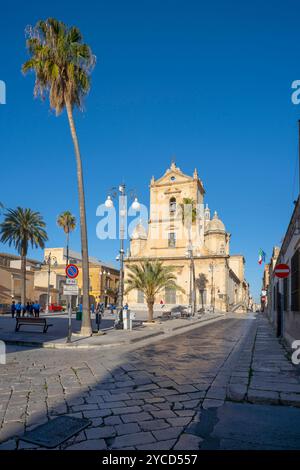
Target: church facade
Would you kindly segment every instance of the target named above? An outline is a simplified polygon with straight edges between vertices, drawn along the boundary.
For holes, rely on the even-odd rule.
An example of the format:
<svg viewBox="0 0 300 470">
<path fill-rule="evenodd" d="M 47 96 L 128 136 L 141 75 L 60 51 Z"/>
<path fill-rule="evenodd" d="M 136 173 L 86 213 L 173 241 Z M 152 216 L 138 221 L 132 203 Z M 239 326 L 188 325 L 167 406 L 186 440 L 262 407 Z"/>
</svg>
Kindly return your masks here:
<svg viewBox="0 0 300 470">
<path fill-rule="evenodd" d="M 243 255 L 230 255 L 230 234 L 226 230 L 224 224 L 216 212 L 212 215 L 208 206 L 204 204 L 204 187 L 196 169 L 192 176 L 184 174 L 173 162 L 163 176 L 156 180 L 152 178 L 150 185 L 150 209 L 148 221 L 140 221 L 132 232 L 129 251 L 125 259 L 125 283 L 128 270 L 128 265 L 137 263 L 146 258 L 153 260 L 160 259 L 164 264 L 174 266 L 174 271 L 179 285 L 183 288 L 185 292 L 169 290 L 160 293 L 156 300 L 157 307 L 162 300 L 170 309 L 180 306 L 188 306 L 192 302 L 196 309 L 227 311 L 246 311 L 249 306 L 249 286 L 245 279 L 244 270 L 245 261 Z M 147 308 L 142 292 L 132 290 L 125 298 L 131 308 Z M 192 211 L 188 209 L 186 213 L 190 215 L 190 225 L 186 224 L 184 215 L 186 207 L 193 207 Z"/>
</svg>

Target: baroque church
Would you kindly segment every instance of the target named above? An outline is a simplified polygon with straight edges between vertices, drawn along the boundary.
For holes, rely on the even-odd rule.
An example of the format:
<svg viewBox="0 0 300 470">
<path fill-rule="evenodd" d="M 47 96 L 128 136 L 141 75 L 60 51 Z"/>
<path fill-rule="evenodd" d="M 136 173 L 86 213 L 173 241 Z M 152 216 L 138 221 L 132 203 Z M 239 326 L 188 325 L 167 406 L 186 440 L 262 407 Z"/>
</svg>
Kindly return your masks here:
<svg viewBox="0 0 300 470">
<path fill-rule="evenodd" d="M 163 301 L 169 309 L 181 306 L 187 306 L 193 303 L 195 310 L 238 311 L 246 311 L 249 305 L 249 286 L 245 279 L 244 272 L 245 261 L 243 255 L 231 255 L 230 250 L 230 236 L 216 211 L 212 215 L 207 203 L 204 207 L 204 187 L 196 169 L 192 176 L 186 175 L 173 162 L 161 178 L 156 180 L 152 177 L 150 185 L 150 205 L 149 220 L 138 223 L 132 233 L 130 243 L 130 248 L 125 259 L 125 282 L 128 265 L 137 263 L 144 258 L 161 260 L 164 264 L 174 266 L 174 272 L 177 278 L 177 283 L 184 289 L 184 293 L 170 289 L 160 293 L 156 300 L 156 305 Z M 131 291 L 125 298 L 131 308 L 141 309 L 146 307 L 143 293 L 139 291 Z M 182 216 L 182 205 L 188 201 L 198 209 L 188 231 Z"/>
</svg>

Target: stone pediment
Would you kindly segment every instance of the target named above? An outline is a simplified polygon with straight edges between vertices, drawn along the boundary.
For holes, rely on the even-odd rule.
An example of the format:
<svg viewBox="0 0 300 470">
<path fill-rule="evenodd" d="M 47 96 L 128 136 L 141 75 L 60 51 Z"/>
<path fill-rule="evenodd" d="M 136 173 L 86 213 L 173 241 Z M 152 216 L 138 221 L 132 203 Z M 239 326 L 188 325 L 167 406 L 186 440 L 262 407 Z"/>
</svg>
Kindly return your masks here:
<svg viewBox="0 0 300 470">
<path fill-rule="evenodd" d="M 174 183 L 175 186 L 177 182 L 178 183 L 181 183 L 193 181 L 193 177 L 189 176 L 185 174 L 178 168 L 174 162 L 171 165 L 171 167 L 167 169 L 164 175 L 160 178 L 156 180 L 152 181 L 152 185 L 156 186 L 157 185 L 168 185 Z M 171 188 L 167 191 L 172 192 Z"/>
</svg>

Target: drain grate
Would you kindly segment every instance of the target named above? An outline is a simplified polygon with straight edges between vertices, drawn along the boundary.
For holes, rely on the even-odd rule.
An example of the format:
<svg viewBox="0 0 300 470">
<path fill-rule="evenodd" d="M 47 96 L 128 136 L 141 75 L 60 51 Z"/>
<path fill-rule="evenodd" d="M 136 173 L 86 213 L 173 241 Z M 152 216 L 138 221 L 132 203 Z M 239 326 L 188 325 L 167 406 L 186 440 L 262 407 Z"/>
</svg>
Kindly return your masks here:
<svg viewBox="0 0 300 470">
<path fill-rule="evenodd" d="M 91 420 L 85 419 L 77 418 L 66 416 L 60 416 L 44 424 L 39 426 L 33 430 L 26 433 L 19 439 L 42 446 L 48 448 L 54 448 L 89 426 Z"/>
</svg>

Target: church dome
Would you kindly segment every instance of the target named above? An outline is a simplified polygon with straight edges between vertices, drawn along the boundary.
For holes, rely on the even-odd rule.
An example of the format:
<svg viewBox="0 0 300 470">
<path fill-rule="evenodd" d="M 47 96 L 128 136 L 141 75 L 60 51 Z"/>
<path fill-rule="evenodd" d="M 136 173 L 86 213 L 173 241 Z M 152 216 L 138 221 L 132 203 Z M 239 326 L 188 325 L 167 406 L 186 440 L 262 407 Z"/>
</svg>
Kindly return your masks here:
<svg viewBox="0 0 300 470">
<path fill-rule="evenodd" d="M 133 240 L 142 239 L 146 240 L 147 238 L 147 233 L 142 223 L 138 223 L 135 227 L 132 233 L 131 238 Z"/>
<path fill-rule="evenodd" d="M 215 211 L 213 218 L 209 221 L 206 228 L 206 232 L 213 232 L 220 231 L 225 232 L 225 227 L 223 223 L 219 218 L 217 212 Z"/>
</svg>

